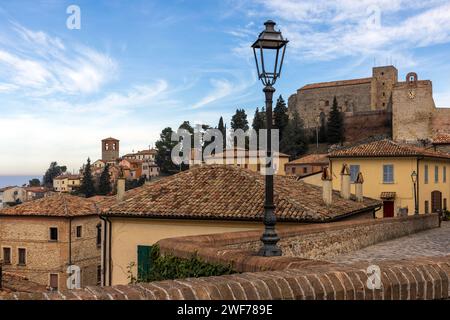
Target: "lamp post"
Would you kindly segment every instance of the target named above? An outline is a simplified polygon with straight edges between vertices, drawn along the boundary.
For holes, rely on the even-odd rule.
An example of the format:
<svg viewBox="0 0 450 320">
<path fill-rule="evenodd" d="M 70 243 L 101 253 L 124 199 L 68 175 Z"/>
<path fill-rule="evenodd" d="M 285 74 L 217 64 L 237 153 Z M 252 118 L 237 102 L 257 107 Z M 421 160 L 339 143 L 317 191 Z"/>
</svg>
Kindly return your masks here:
<svg viewBox="0 0 450 320">
<path fill-rule="evenodd" d="M 280 256 L 282 252 L 277 243 L 280 239 L 275 230 L 276 221 L 274 201 L 273 168 L 273 162 L 271 148 L 272 111 L 273 95 L 275 91 L 273 86 L 280 75 L 284 58 L 285 51 L 288 41 L 284 39 L 280 31 L 275 30 L 275 22 L 269 20 L 264 23 L 266 29 L 261 32 L 258 38 L 252 46 L 254 54 L 258 76 L 264 86 L 266 110 L 267 132 L 266 156 L 265 189 L 264 220 L 265 230 L 261 238 L 263 244 L 259 252 L 259 255 L 268 257 L 273 256 Z"/>
<path fill-rule="evenodd" d="M 414 214 L 417 215 L 419 214 L 418 210 L 417 195 L 417 186 L 416 188 L 417 182 L 417 175 L 416 171 L 413 171 L 411 175 L 412 183 L 413 181 L 414 191 Z"/>
</svg>

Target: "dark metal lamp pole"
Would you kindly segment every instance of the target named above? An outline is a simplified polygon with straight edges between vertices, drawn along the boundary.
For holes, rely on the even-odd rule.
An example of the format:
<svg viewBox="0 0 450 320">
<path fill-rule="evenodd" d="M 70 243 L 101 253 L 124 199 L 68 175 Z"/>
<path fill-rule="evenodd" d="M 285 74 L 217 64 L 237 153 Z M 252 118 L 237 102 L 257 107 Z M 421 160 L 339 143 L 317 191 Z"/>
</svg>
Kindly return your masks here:
<svg viewBox="0 0 450 320">
<path fill-rule="evenodd" d="M 263 92 L 265 93 L 266 114 L 267 126 L 267 145 L 266 155 L 267 159 L 265 177 L 265 190 L 264 221 L 265 229 L 261 238 L 262 246 L 258 255 L 267 257 L 276 256 L 281 256 L 282 250 L 276 245 L 280 239 L 277 234 L 275 229 L 276 221 L 274 199 L 274 189 L 272 148 L 271 141 L 272 117 L 272 111 L 273 95 L 275 91 L 273 86 L 280 75 L 286 47 L 288 40 L 284 39 L 280 31 L 275 30 L 275 22 L 269 20 L 264 23 L 265 29 L 252 46 L 254 54 L 258 75 L 264 86 Z M 271 55 L 274 56 L 274 61 L 266 61 L 264 58 Z"/>
<path fill-rule="evenodd" d="M 413 181 L 414 191 L 414 207 L 415 209 L 414 214 L 417 215 L 419 214 L 418 208 L 417 197 L 417 186 L 416 188 L 417 182 L 417 175 L 416 171 L 413 171 L 411 175 L 412 183 Z"/>
</svg>

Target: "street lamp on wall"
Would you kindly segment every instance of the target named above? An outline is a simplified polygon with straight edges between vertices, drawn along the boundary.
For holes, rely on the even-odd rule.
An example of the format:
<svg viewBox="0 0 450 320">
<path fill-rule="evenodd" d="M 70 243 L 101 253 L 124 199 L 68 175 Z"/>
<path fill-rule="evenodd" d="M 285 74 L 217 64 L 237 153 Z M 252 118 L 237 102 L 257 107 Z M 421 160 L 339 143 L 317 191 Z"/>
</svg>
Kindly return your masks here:
<svg viewBox="0 0 450 320">
<path fill-rule="evenodd" d="M 275 230 L 276 221 L 274 201 L 273 168 L 273 162 L 271 148 L 272 111 L 273 95 L 275 91 L 273 87 L 281 73 L 286 47 L 288 40 L 284 39 L 280 31 L 275 30 L 276 23 L 271 20 L 264 22 L 265 29 L 259 36 L 252 46 L 254 54 L 258 77 L 264 85 L 263 93 L 265 93 L 267 132 L 266 157 L 267 157 L 265 177 L 265 190 L 264 221 L 265 229 L 261 239 L 263 244 L 259 252 L 259 255 L 268 257 L 273 256 L 279 256 L 283 253 L 277 244 L 280 239 Z"/>
<path fill-rule="evenodd" d="M 418 210 L 417 193 L 417 175 L 416 171 L 413 171 L 411 175 L 411 179 L 413 183 L 414 193 L 414 214 L 417 215 L 419 214 Z"/>
</svg>

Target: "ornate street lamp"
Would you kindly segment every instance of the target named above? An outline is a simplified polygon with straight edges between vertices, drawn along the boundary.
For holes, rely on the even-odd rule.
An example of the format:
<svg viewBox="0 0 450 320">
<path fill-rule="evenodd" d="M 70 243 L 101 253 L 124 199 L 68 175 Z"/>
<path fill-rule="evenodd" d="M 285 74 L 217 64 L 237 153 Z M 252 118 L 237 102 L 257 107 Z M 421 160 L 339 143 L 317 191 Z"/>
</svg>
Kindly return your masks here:
<svg viewBox="0 0 450 320">
<path fill-rule="evenodd" d="M 417 215 L 419 214 L 418 210 L 417 195 L 417 186 L 416 188 L 417 182 L 417 175 L 416 171 L 413 171 L 411 175 L 411 179 L 413 183 L 414 189 L 414 207 L 415 209 L 414 214 Z"/>
<path fill-rule="evenodd" d="M 273 95 L 276 90 L 272 87 L 280 76 L 286 47 L 288 40 L 284 39 L 280 31 L 275 30 L 275 22 L 269 20 L 264 23 L 265 29 L 252 46 L 254 53 L 258 77 L 262 82 L 264 86 L 263 92 L 265 93 L 267 132 L 267 150 L 266 152 L 267 160 L 265 176 L 265 191 L 264 220 L 265 230 L 261 238 L 263 245 L 258 254 L 267 257 L 272 256 L 280 256 L 282 252 L 277 244 L 280 239 L 275 230 L 276 219 L 275 214 L 273 176 L 273 162 L 271 148 L 272 111 Z"/>
</svg>

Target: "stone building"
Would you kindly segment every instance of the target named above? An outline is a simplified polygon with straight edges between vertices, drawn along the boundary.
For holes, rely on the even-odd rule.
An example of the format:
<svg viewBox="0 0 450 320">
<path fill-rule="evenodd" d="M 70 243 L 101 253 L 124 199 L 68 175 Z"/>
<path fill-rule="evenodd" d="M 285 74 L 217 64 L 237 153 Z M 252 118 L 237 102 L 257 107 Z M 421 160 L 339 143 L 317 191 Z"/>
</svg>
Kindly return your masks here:
<svg viewBox="0 0 450 320">
<path fill-rule="evenodd" d="M 304 121 L 305 127 L 311 129 L 325 125 L 335 96 L 340 110 L 344 113 L 344 139 L 349 142 L 353 142 L 370 138 L 382 136 L 398 140 L 413 141 L 423 139 L 429 139 L 438 132 L 450 132 L 450 109 L 442 108 L 436 108 L 432 96 L 431 80 L 418 81 L 416 73 L 408 73 L 405 81 L 398 81 L 398 70 L 393 66 L 373 67 L 372 77 L 366 78 L 310 84 L 303 86 L 294 94 L 289 97 L 288 103 L 290 112 L 298 111 Z"/>
<path fill-rule="evenodd" d="M 120 158 L 119 157 L 119 143 L 120 141 L 114 138 L 110 137 L 109 138 L 103 139 L 102 142 L 102 160 L 106 162 L 108 162 L 115 163 L 116 159 Z"/>
<path fill-rule="evenodd" d="M 96 285 L 100 282 L 101 273 L 100 264 L 101 226 L 98 214 L 99 210 L 93 200 L 82 198 L 60 193 L 13 207 L 0 210 L 0 251 L 4 271 L 24 276 L 32 281 L 54 289 L 59 288 L 66 289 L 66 283 L 68 275 L 66 272 L 69 265 L 75 265 L 81 267 L 81 286 Z"/>
</svg>

